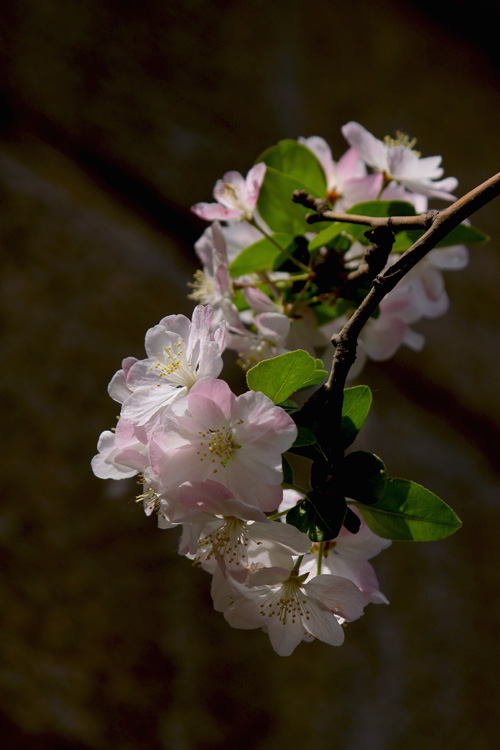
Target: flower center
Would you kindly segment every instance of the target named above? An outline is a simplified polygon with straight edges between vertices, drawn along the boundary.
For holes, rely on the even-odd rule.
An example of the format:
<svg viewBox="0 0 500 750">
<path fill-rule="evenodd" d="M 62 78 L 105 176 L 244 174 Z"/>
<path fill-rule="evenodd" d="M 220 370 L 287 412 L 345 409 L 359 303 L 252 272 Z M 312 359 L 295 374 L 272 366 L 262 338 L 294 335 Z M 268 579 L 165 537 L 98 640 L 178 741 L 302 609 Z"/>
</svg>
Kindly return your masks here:
<svg viewBox="0 0 500 750">
<path fill-rule="evenodd" d="M 187 362 L 182 347 L 184 343 L 184 339 L 163 348 L 158 354 L 156 364 L 149 369 L 156 372 L 160 380 L 156 385 L 161 386 L 161 378 L 165 378 L 172 385 L 184 386 L 188 388 L 192 387 L 196 381 L 196 374 L 191 370 L 192 365 L 191 362 Z"/>
<path fill-rule="evenodd" d="M 406 134 L 400 131 L 396 131 L 396 138 L 393 138 L 388 135 L 384 137 L 384 142 L 386 146 L 390 148 L 401 147 L 405 147 L 413 151 L 419 158 L 422 154 L 414 149 L 417 142 L 417 138 L 412 138 Z"/>
<path fill-rule="evenodd" d="M 223 467 L 227 466 L 228 461 L 233 458 L 233 454 L 235 450 L 241 447 L 233 441 L 233 434 L 231 428 L 227 427 L 223 427 L 213 430 L 199 431 L 200 439 L 200 449 L 197 454 L 202 462 L 206 459 L 210 459 L 212 464 L 218 464 Z M 217 473 L 218 467 L 213 467 L 213 473 Z"/>
<path fill-rule="evenodd" d="M 136 502 L 141 502 L 143 503 L 145 514 L 150 515 L 154 511 L 158 513 L 160 508 L 159 496 L 153 488 L 149 486 L 144 486 L 144 492 L 136 496 Z M 147 481 L 142 475 L 138 480 L 138 484 L 146 485 Z"/>
<path fill-rule="evenodd" d="M 296 579 L 292 577 L 284 581 L 280 589 L 272 599 L 265 604 L 260 604 L 260 614 L 264 617 L 277 617 L 285 626 L 288 620 L 295 624 L 297 617 L 301 618 L 310 619 L 310 612 L 307 606 L 307 601 L 305 596 L 302 592 Z"/>
<path fill-rule="evenodd" d="M 215 293 L 213 281 L 202 271 L 199 268 L 194 274 L 194 281 L 188 284 L 194 290 L 187 296 L 190 298 L 201 303 L 207 304 L 213 300 Z"/>
<path fill-rule="evenodd" d="M 209 548 L 202 553 L 207 561 L 211 556 L 223 557 L 226 564 L 240 566 L 245 566 L 247 561 L 247 549 L 249 540 L 245 532 L 246 527 L 246 523 L 240 519 L 230 516 L 225 516 L 223 524 L 215 531 L 201 538 L 198 543 L 198 549 Z"/>
</svg>

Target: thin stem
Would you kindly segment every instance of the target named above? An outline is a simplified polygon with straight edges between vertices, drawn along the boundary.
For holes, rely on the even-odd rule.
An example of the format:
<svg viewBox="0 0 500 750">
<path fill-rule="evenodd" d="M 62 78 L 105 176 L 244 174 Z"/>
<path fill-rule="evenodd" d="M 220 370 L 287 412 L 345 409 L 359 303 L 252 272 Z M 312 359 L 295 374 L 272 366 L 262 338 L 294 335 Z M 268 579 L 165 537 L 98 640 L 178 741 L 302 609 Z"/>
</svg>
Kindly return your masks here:
<svg viewBox="0 0 500 750">
<path fill-rule="evenodd" d="M 297 259 L 277 242 L 272 235 L 269 234 L 258 225 L 253 217 L 247 221 L 265 236 L 270 242 L 276 246 L 279 251 L 283 254 L 292 262 L 298 267 L 305 272 L 310 274 L 310 270 L 307 266 Z"/>
</svg>

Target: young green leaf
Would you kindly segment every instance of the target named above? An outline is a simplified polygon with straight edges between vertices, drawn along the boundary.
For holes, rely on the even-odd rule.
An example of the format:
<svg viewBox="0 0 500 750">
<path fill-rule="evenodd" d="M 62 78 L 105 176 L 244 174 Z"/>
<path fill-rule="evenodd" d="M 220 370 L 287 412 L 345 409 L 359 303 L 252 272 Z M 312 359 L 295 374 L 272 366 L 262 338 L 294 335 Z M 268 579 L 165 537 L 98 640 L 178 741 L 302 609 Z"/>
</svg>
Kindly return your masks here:
<svg viewBox="0 0 500 750">
<path fill-rule="evenodd" d="M 229 266 L 229 272 L 235 278 L 258 271 L 264 271 L 272 268 L 275 258 L 279 255 L 281 255 L 280 248 L 285 248 L 293 242 L 293 237 L 288 234 L 279 233 L 272 235 L 272 239 L 264 238 L 254 243 L 243 250 L 233 261 Z"/>
<path fill-rule="evenodd" d="M 266 150 L 255 162 L 265 162 L 267 166 L 293 177 L 310 186 L 311 190 L 320 197 L 325 197 L 327 188 L 325 173 L 317 158 L 308 148 L 294 140 L 288 139 L 282 141 Z"/>
<path fill-rule="evenodd" d="M 289 511 L 286 516 L 286 521 L 308 535 L 312 541 L 318 542 L 330 540 L 337 537 L 341 529 L 347 510 L 346 502 L 344 496 L 321 496 L 318 492 L 313 491 L 308 494 L 304 500 Z"/>
<path fill-rule="evenodd" d="M 353 443 L 367 416 L 371 403 L 372 397 L 371 392 L 368 386 L 360 385 L 344 389 L 344 398 L 342 410 L 342 421 L 341 426 L 344 449 Z"/>
<path fill-rule="evenodd" d="M 432 492 L 409 480 L 394 478 L 388 480 L 385 493 L 379 501 L 372 505 L 366 505 L 360 504 L 356 506 L 372 531 L 381 537 L 394 540 L 429 541 L 441 539 L 450 535 L 460 528 L 461 522 L 452 509 Z"/>
<path fill-rule="evenodd" d="M 308 209 L 292 201 L 292 193 L 296 190 L 305 190 L 309 193 L 318 194 L 311 187 L 295 176 L 289 175 L 268 166 L 264 180 L 260 190 L 257 206 L 260 215 L 269 227 L 275 232 L 299 235 L 310 230 L 305 220 Z"/>
<path fill-rule="evenodd" d="M 340 485 L 342 492 L 348 497 L 366 504 L 376 503 L 384 494 L 387 482 L 387 473 L 383 462 L 377 455 L 362 451 L 356 451 L 347 455 L 342 463 Z"/>
<path fill-rule="evenodd" d="M 316 370 L 315 359 L 304 350 L 295 350 L 260 362 L 247 372 L 247 383 L 250 390 L 260 391 L 270 398 L 276 404 L 283 401 L 310 381 Z"/>
<path fill-rule="evenodd" d="M 292 446 L 294 448 L 303 447 L 313 445 L 316 441 L 316 437 L 314 431 L 308 428 L 298 424 L 298 432 L 297 437 Z"/>
</svg>

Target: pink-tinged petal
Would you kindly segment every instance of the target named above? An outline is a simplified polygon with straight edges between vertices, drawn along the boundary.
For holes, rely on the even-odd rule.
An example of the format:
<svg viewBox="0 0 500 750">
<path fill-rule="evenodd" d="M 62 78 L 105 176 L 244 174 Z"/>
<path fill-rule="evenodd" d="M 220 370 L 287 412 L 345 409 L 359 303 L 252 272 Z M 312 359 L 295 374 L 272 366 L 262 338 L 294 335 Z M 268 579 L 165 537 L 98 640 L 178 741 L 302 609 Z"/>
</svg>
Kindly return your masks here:
<svg viewBox="0 0 500 750">
<path fill-rule="evenodd" d="M 456 245 L 432 250 L 427 257 L 428 259 L 433 265 L 442 270 L 460 270 L 466 267 L 469 261 L 469 253 L 468 248 L 464 245 Z"/>
<path fill-rule="evenodd" d="M 186 387 L 175 388 L 167 385 L 156 387 L 154 383 L 153 386 L 143 386 L 136 389 L 125 401 L 122 407 L 122 417 L 140 427 L 148 424 L 160 411 L 168 408 L 176 401 L 184 397 L 189 392 Z"/>
<path fill-rule="evenodd" d="M 192 316 L 192 324 L 190 332 L 190 342 L 194 340 L 205 340 L 208 338 L 210 330 L 210 326 L 213 315 L 213 310 L 208 304 L 207 306 L 199 305 L 195 307 Z"/>
<path fill-rule="evenodd" d="M 338 576 L 351 580 L 360 590 L 364 594 L 368 601 L 372 601 L 373 594 L 376 594 L 374 603 L 380 603 L 383 599 L 379 596 L 380 592 L 378 581 L 374 570 L 371 564 L 359 554 L 340 548 L 338 554 L 335 549 L 329 554 L 322 571 L 331 575 Z"/>
<path fill-rule="evenodd" d="M 288 524 L 284 524 L 279 521 L 275 521 L 264 524 L 256 522 L 248 527 L 248 534 L 254 538 L 263 541 L 275 542 L 284 547 L 297 554 L 305 554 L 310 552 L 312 543 L 308 536 L 294 527 Z"/>
<path fill-rule="evenodd" d="M 421 334 L 416 332 L 409 328 L 407 328 L 403 341 L 405 345 L 414 351 L 421 351 L 425 344 L 425 337 Z"/>
<path fill-rule="evenodd" d="M 340 186 L 344 184 L 346 180 L 353 180 L 365 177 L 367 171 L 364 163 L 356 149 L 350 147 L 342 156 L 337 163 L 336 168 L 337 182 Z"/>
<path fill-rule="evenodd" d="M 208 514 L 227 516 L 233 516 L 241 519 L 258 521 L 265 525 L 270 524 L 264 513 L 254 506 L 249 506 L 235 499 L 230 491 L 224 486 L 216 482 L 208 480 L 204 482 L 190 482 L 183 485 L 179 490 L 176 496 L 176 501 L 190 508 L 203 511 Z"/>
<path fill-rule="evenodd" d="M 231 490 L 235 496 L 246 504 L 255 506 L 266 512 L 271 512 L 277 509 L 282 499 L 282 487 L 278 484 L 267 484 L 257 481 L 249 481 L 249 475 L 244 476 L 239 472 L 229 472 L 230 476 L 226 478 L 226 472 L 218 472 L 217 478 L 225 483 Z"/>
<path fill-rule="evenodd" d="M 421 269 L 419 276 L 427 297 L 431 301 L 436 302 L 442 295 L 445 290 L 444 280 L 440 270 L 439 270 L 428 262 Z"/>
<path fill-rule="evenodd" d="M 406 183 L 406 179 L 419 178 L 418 171 L 419 158 L 416 153 L 407 147 L 400 146 L 388 149 L 388 173 L 394 178 L 399 181 Z"/>
<path fill-rule="evenodd" d="M 213 221 L 225 221 L 237 218 L 242 215 L 242 209 L 228 208 L 218 203 L 205 203 L 198 203 L 191 207 L 191 211 L 204 220 Z"/>
<path fill-rule="evenodd" d="M 289 333 L 290 329 L 290 319 L 288 316 L 274 312 L 266 312 L 256 316 L 254 323 L 262 336 L 269 338 L 275 343 L 280 344 L 285 340 Z"/>
<path fill-rule="evenodd" d="M 329 187 L 335 182 L 335 167 L 330 147 L 322 137 L 316 136 L 312 136 L 307 138 L 301 137 L 298 138 L 298 142 L 305 146 L 316 156 L 322 167 Z M 356 158 L 359 159 L 359 157 L 356 153 Z"/>
<path fill-rule="evenodd" d="M 289 617 L 285 624 L 275 616 L 266 618 L 261 616 L 261 624 L 266 624 L 269 637 L 272 646 L 276 653 L 281 656 L 290 656 L 303 638 L 304 628 L 300 616 L 293 620 Z"/>
<path fill-rule="evenodd" d="M 377 139 L 362 126 L 360 124 L 351 121 L 341 128 L 342 134 L 347 141 L 358 153 L 368 165 L 382 172 L 388 171 L 387 154 L 387 148 L 381 141 Z"/>
<path fill-rule="evenodd" d="M 381 316 L 378 319 L 370 321 L 370 325 L 366 327 L 363 337 L 363 341 L 366 353 L 370 358 L 376 361 L 383 361 L 392 357 L 402 343 L 406 330 L 406 324 L 398 318 L 390 316 Z"/>
<path fill-rule="evenodd" d="M 270 568 L 260 569 L 254 572 L 250 573 L 246 581 L 246 586 L 250 589 L 261 586 L 268 586 L 281 583 L 289 578 L 290 568 L 276 566 Z M 254 592 L 242 589 L 237 589 L 247 596 L 254 596 Z"/>
<path fill-rule="evenodd" d="M 255 313 L 276 313 L 278 310 L 278 306 L 265 294 L 260 289 L 254 288 L 247 288 L 242 290 L 243 295 L 250 306 Z"/>
<path fill-rule="evenodd" d="M 112 399 L 121 404 L 132 392 L 127 383 L 125 374 L 123 370 L 120 370 L 115 373 L 108 386 L 108 393 Z"/>
<path fill-rule="evenodd" d="M 337 620 L 335 616 L 331 611 L 322 609 L 309 600 L 308 603 L 308 617 L 302 620 L 304 628 L 312 635 L 318 639 L 330 645 L 339 646 L 344 642 L 344 630 Z"/>
<path fill-rule="evenodd" d="M 99 453 L 93 457 L 91 464 L 93 472 L 98 478 L 105 479 L 122 479 L 134 476 L 137 472 L 137 470 L 116 462 L 115 458 L 119 451 L 116 450 L 114 433 L 110 431 L 105 431 L 99 436 L 98 447 Z"/>
<path fill-rule="evenodd" d="M 336 576 L 321 574 L 305 584 L 305 588 L 307 595 L 316 599 L 325 607 L 335 613 L 349 621 L 357 619 L 362 615 L 365 604 L 365 599 L 355 584 L 350 580 Z"/>
<path fill-rule="evenodd" d="M 212 378 L 206 378 L 198 382 L 192 387 L 188 397 L 188 401 L 189 409 L 194 419 L 197 420 L 209 429 L 217 429 L 222 425 L 229 422 L 234 409 L 236 398 L 225 381 Z"/>
<path fill-rule="evenodd" d="M 263 618 L 254 602 L 250 600 L 242 599 L 229 606 L 224 612 L 224 617 L 231 626 L 238 629 L 253 629 L 262 627 L 263 623 Z"/>
<path fill-rule="evenodd" d="M 254 209 L 258 199 L 261 186 L 265 177 L 266 169 L 266 163 L 259 163 L 250 169 L 246 178 L 246 204 L 249 209 Z"/>
<path fill-rule="evenodd" d="M 383 181 L 383 175 L 379 173 L 362 178 L 350 180 L 347 182 L 343 191 L 344 200 L 348 200 L 350 205 L 362 202 L 376 199 L 382 187 Z"/>
</svg>

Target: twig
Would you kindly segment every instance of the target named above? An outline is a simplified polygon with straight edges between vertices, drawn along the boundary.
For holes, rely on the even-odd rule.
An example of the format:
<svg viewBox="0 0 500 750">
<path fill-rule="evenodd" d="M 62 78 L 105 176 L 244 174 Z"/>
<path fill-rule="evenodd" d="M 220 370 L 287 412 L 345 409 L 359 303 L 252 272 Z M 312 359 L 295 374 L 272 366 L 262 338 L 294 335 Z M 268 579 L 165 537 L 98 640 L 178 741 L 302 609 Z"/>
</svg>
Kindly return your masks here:
<svg viewBox="0 0 500 750">
<path fill-rule="evenodd" d="M 327 445 L 329 456 L 329 468 L 324 477 L 325 482 L 331 481 L 337 462 L 343 455 L 341 427 L 343 392 L 349 370 L 355 360 L 358 336 L 385 296 L 395 287 L 408 272 L 454 228 L 475 212 L 500 194 L 500 172 L 478 186 L 444 210 L 422 215 L 429 224 L 426 232 L 393 264 L 377 275 L 373 280 L 370 291 L 340 332 L 332 337 L 332 343 L 336 348 L 332 366 L 328 380 L 325 386 L 312 397 L 305 408 L 309 411 L 324 416 L 320 420 L 323 442 L 323 446 Z M 373 226 L 374 217 L 362 217 L 365 223 Z M 324 417 L 325 409 L 328 409 L 329 419 L 327 425 Z M 347 214 L 348 220 L 352 222 L 352 217 Z M 392 217 L 392 227 L 396 228 Z M 397 217 L 399 219 L 416 217 Z"/>
<path fill-rule="evenodd" d="M 387 227 L 394 230 L 413 229 L 426 229 L 431 226 L 435 217 L 439 212 L 434 210 L 415 216 L 372 217 L 332 211 L 325 200 L 317 199 L 305 191 L 295 191 L 292 195 L 292 201 L 311 209 L 317 213 L 306 215 L 306 221 L 311 224 L 325 221 L 367 225 L 373 228 L 380 227 Z"/>
</svg>

